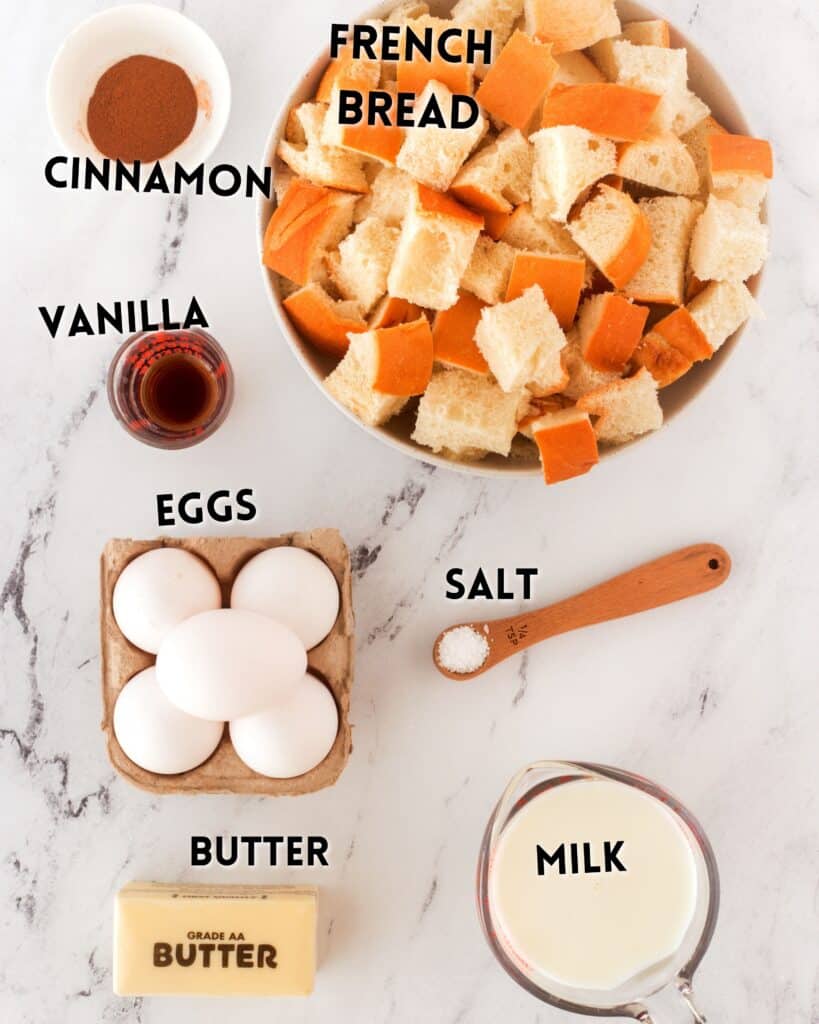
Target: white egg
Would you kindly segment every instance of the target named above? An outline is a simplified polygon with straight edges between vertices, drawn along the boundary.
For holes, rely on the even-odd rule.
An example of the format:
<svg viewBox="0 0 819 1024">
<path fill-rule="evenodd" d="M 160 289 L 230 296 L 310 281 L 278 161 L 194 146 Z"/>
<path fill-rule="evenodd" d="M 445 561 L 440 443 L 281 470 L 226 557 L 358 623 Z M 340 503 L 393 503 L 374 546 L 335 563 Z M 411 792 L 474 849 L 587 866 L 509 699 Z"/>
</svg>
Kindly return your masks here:
<svg viewBox="0 0 819 1024">
<path fill-rule="evenodd" d="M 230 737 L 237 754 L 246 765 L 259 774 L 274 778 L 292 778 L 310 771 L 323 761 L 333 747 L 338 731 L 338 713 L 335 701 L 329 689 L 315 677 L 308 672 L 289 698 L 257 714 L 230 721 Z"/>
<path fill-rule="evenodd" d="M 160 646 L 156 665 L 158 682 L 168 699 L 183 711 L 200 718 L 223 721 L 255 713 L 288 696 L 300 682 L 306 670 L 307 660 L 305 648 L 297 636 L 284 625 L 252 612 L 229 609 L 221 609 L 202 613 L 182 622 L 171 631 Z"/>
<path fill-rule="evenodd" d="M 300 638 L 309 651 L 329 635 L 338 615 L 340 602 L 339 588 L 335 576 L 323 560 L 310 552 L 297 547 L 276 547 L 263 552 L 251 559 L 240 571 L 233 585 L 230 602 L 232 608 L 243 609 L 266 615 L 290 627 Z"/>
<path fill-rule="evenodd" d="M 151 667 L 139 673 L 128 682 L 119 695 L 114 708 L 113 721 L 114 732 L 121 748 L 131 760 L 145 770 L 164 775 L 172 775 L 191 771 L 208 759 L 220 743 L 224 730 L 224 722 L 207 721 L 189 716 L 168 701 L 158 684 L 155 667 Z"/>
<path fill-rule="evenodd" d="M 146 552 L 129 563 L 120 575 L 114 588 L 112 602 L 114 617 L 123 635 L 139 649 L 156 655 L 164 638 L 178 623 L 199 613 L 221 607 L 222 599 L 220 584 L 214 573 L 202 559 L 180 548 L 166 547 Z"/>
</svg>

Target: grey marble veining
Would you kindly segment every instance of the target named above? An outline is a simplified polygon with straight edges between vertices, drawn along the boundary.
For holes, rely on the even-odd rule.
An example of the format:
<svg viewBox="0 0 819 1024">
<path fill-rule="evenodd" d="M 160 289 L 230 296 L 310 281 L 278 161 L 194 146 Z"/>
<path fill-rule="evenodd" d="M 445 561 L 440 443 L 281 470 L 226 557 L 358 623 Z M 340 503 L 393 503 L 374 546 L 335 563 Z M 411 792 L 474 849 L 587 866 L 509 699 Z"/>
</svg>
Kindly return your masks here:
<svg viewBox="0 0 819 1024">
<path fill-rule="evenodd" d="M 0 530 L 0 788 L 0 1018 L 15 1024 L 170 1024 L 181 1019 L 244 1022 L 395 1024 L 557 1023 L 571 1018 L 533 1002 L 498 970 L 480 934 L 474 903 L 474 868 L 483 827 L 508 778 L 527 762 L 552 756 L 596 760 L 645 773 L 678 794 L 703 822 L 717 850 L 723 874 L 723 909 L 716 940 L 698 978 L 699 998 L 716 1024 L 811 1024 L 819 1020 L 817 961 L 817 708 L 814 640 L 817 607 L 817 421 L 819 310 L 819 98 L 815 87 L 819 13 L 800 1 L 666 0 L 657 9 L 686 30 L 731 81 L 755 131 L 774 139 L 778 169 L 770 206 L 774 252 L 761 294 L 768 320 L 755 323 L 712 386 L 662 433 L 630 449 L 576 483 L 546 492 L 538 481 L 479 480 L 433 469 L 384 449 L 341 417 L 306 379 L 276 331 L 256 265 L 255 208 L 246 201 L 57 192 L 46 187 L 41 167 L 55 150 L 44 108 L 44 83 L 51 56 L 68 30 L 102 2 L 35 0 L 7 11 L 3 80 L 7 119 L 0 146 L 0 221 L 4 224 L 4 371 L 0 376 L 4 529 Z M 97 560 L 106 538 L 155 535 L 154 496 L 158 491 L 253 486 L 261 512 L 250 532 L 265 535 L 317 525 L 339 525 L 353 551 L 359 651 L 352 711 L 355 750 L 348 769 L 333 790 L 288 802 L 222 797 L 154 799 L 117 778 L 106 759 L 100 723 Z M 111 907 L 116 889 L 131 879 L 310 882 L 321 885 L 321 967 L 315 996 L 304 1002 L 222 1004 L 118 999 L 111 994 Z M 708 538 L 726 545 L 736 564 L 727 587 L 697 601 L 553 641 L 469 687 L 447 685 L 431 668 L 430 645 L 441 627 L 477 612 L 444 599 L 447 568 L 539 565 L 535 599 L 544 604 L 681 545 Z M 184 305 L 195 294 L 234 362 L 238 385 L 236 411 L 209 444 L 182 454 L 156 452 L 131 442 L 109 415 L 102 382 L 117 338 L 49 338 L 36 307 L 152 296 Z M 212 33 L 232 69 L 235 108 L 219 154 L 239 164 L 256 161 L 284 92 L 324 41 L 328 21 L 358 12 L 351 0 L 223 3 L 187 0 L 183 9 Z M 190 834 L 312 832 L 331 838 L 331 867 L 328 871 L 190 869 Z"/>
</svg>

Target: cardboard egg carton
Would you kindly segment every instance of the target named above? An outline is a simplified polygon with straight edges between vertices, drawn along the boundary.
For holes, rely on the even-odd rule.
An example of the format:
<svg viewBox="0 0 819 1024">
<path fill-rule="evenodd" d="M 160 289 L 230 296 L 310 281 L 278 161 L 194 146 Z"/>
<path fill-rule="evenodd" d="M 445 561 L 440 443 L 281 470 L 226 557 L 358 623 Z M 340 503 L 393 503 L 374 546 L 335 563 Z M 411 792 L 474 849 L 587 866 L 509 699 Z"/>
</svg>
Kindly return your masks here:
<svg viewBox="0 0 819 1024">
<path fill-rule="evenodd" d="M 137 787 L 156 794 L 221 794 L 230 793 L 275 796 L 294 796 L 314 792 L 333 785 L 342 773 L 352 749 L 349 709 L 354 657 L 354 623 L 349 552 L 340 534 L 330 528 L 266 539 L 212 538 L 166 538 L 150 541 L 114 539 L 108 542 L 101 557 L 101 654 L 103 713 L 102 728 L 106 734 L 109 759 L 117 772 Z M 339 616 L 329 636 L 308 655 L 308 668 L 330 688 L 339 710 L 339 730 L 333 749 L 315 769 L 294 779 L 270 779 L 255 773 L 238 758 L 229 740 L 227 725 L 217 750 L 204 764 L 186 774 L 166 776 L 146 771 L 130 760 L 121 749 L 113 730 L 113 709 L 120 691 L 134 675 L 155 663 L 155 656 L 139 650 L 127 641 L 117 626 L 112 609 L 112 596 L 116 581 L 127 564 L 140 555 L 158 547 L 179 547 L 200 557 L 212 568 L 221 583 L 225 608 L 235 576 L 250 559 L 266 549 L 287 545 L 303 548 L 320 556 L 336 576 L 341 596 Z"/>
</svg>

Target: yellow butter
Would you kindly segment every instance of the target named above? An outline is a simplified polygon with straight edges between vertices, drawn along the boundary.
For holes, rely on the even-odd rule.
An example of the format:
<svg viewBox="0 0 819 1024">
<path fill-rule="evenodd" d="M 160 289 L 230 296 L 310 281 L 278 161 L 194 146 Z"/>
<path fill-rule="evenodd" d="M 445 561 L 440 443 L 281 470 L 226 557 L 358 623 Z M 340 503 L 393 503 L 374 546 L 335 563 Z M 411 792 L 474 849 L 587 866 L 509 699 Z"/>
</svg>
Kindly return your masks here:
<svg viewBox="0 0 819 1024">
<path fill-rule="evenodd" d="M 114 992 L 122 996 L 180 995 L 217 996 L 303 996 L 312 993 L 316 964 L 317 890 L 313 888 L 269 888 L 246 886 L 181 886 L 138 882 L 127 885 L 117 896 L 114 915 Z"/>
</svg>

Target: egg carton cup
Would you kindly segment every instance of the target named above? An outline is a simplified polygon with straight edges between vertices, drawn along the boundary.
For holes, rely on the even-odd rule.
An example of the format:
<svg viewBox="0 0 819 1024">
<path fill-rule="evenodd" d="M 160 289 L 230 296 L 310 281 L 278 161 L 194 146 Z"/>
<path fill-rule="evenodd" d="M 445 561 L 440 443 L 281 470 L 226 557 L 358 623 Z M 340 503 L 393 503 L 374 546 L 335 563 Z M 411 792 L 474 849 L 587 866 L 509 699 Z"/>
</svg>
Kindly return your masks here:
<svg viewBox="0 0 819 1024">
<path fill-rule="evenodd" d="M 354 660 L 354 622 L 349 552 L 339 532 L 329 528 L 266 539 L 234 538 L 171 538 L 149 541 L 114 539 L 108 542 L 101 557 L 101 654 L 103 717 L 101 726 L 106 735 L 109 760 L 117 772 L 136 787 L 155 794 L 239 794 L 273 796 L 299 796 L 333 786 L 344 770 L 353 746 L 349 712 Z M 308 653 L 308 669 L 330 688 L 339 711 L 339 731 L 329 755 L 312 771 L 292 779 L 271 779 L 255 773 L 239 759 L 230 742 L 227 726 L 217 749 L 207 761 L 189 773 L 167 776 L 146 771 L 130 760 L 117 742 L 113 727 L 113 712 L 118 695 L 131 677 L 155 663 L 155 656 L 140 650 L 127 641 L 118 627 L 113 614 L 112 599 L 114 587 L 122 571 L 133 560 L 147 551 L 163 547 L 178 547 L 200 557 L 212 568 L 222 586 L 223 606 L 228 607 L 231 586 L 241 568 L 257 554 L 279 546 L 294 546 L 313 552 L 327 564 L 336 578 L 340 592 L 340 611 L 332 631 L 320 645 Z"/>
</svg>

